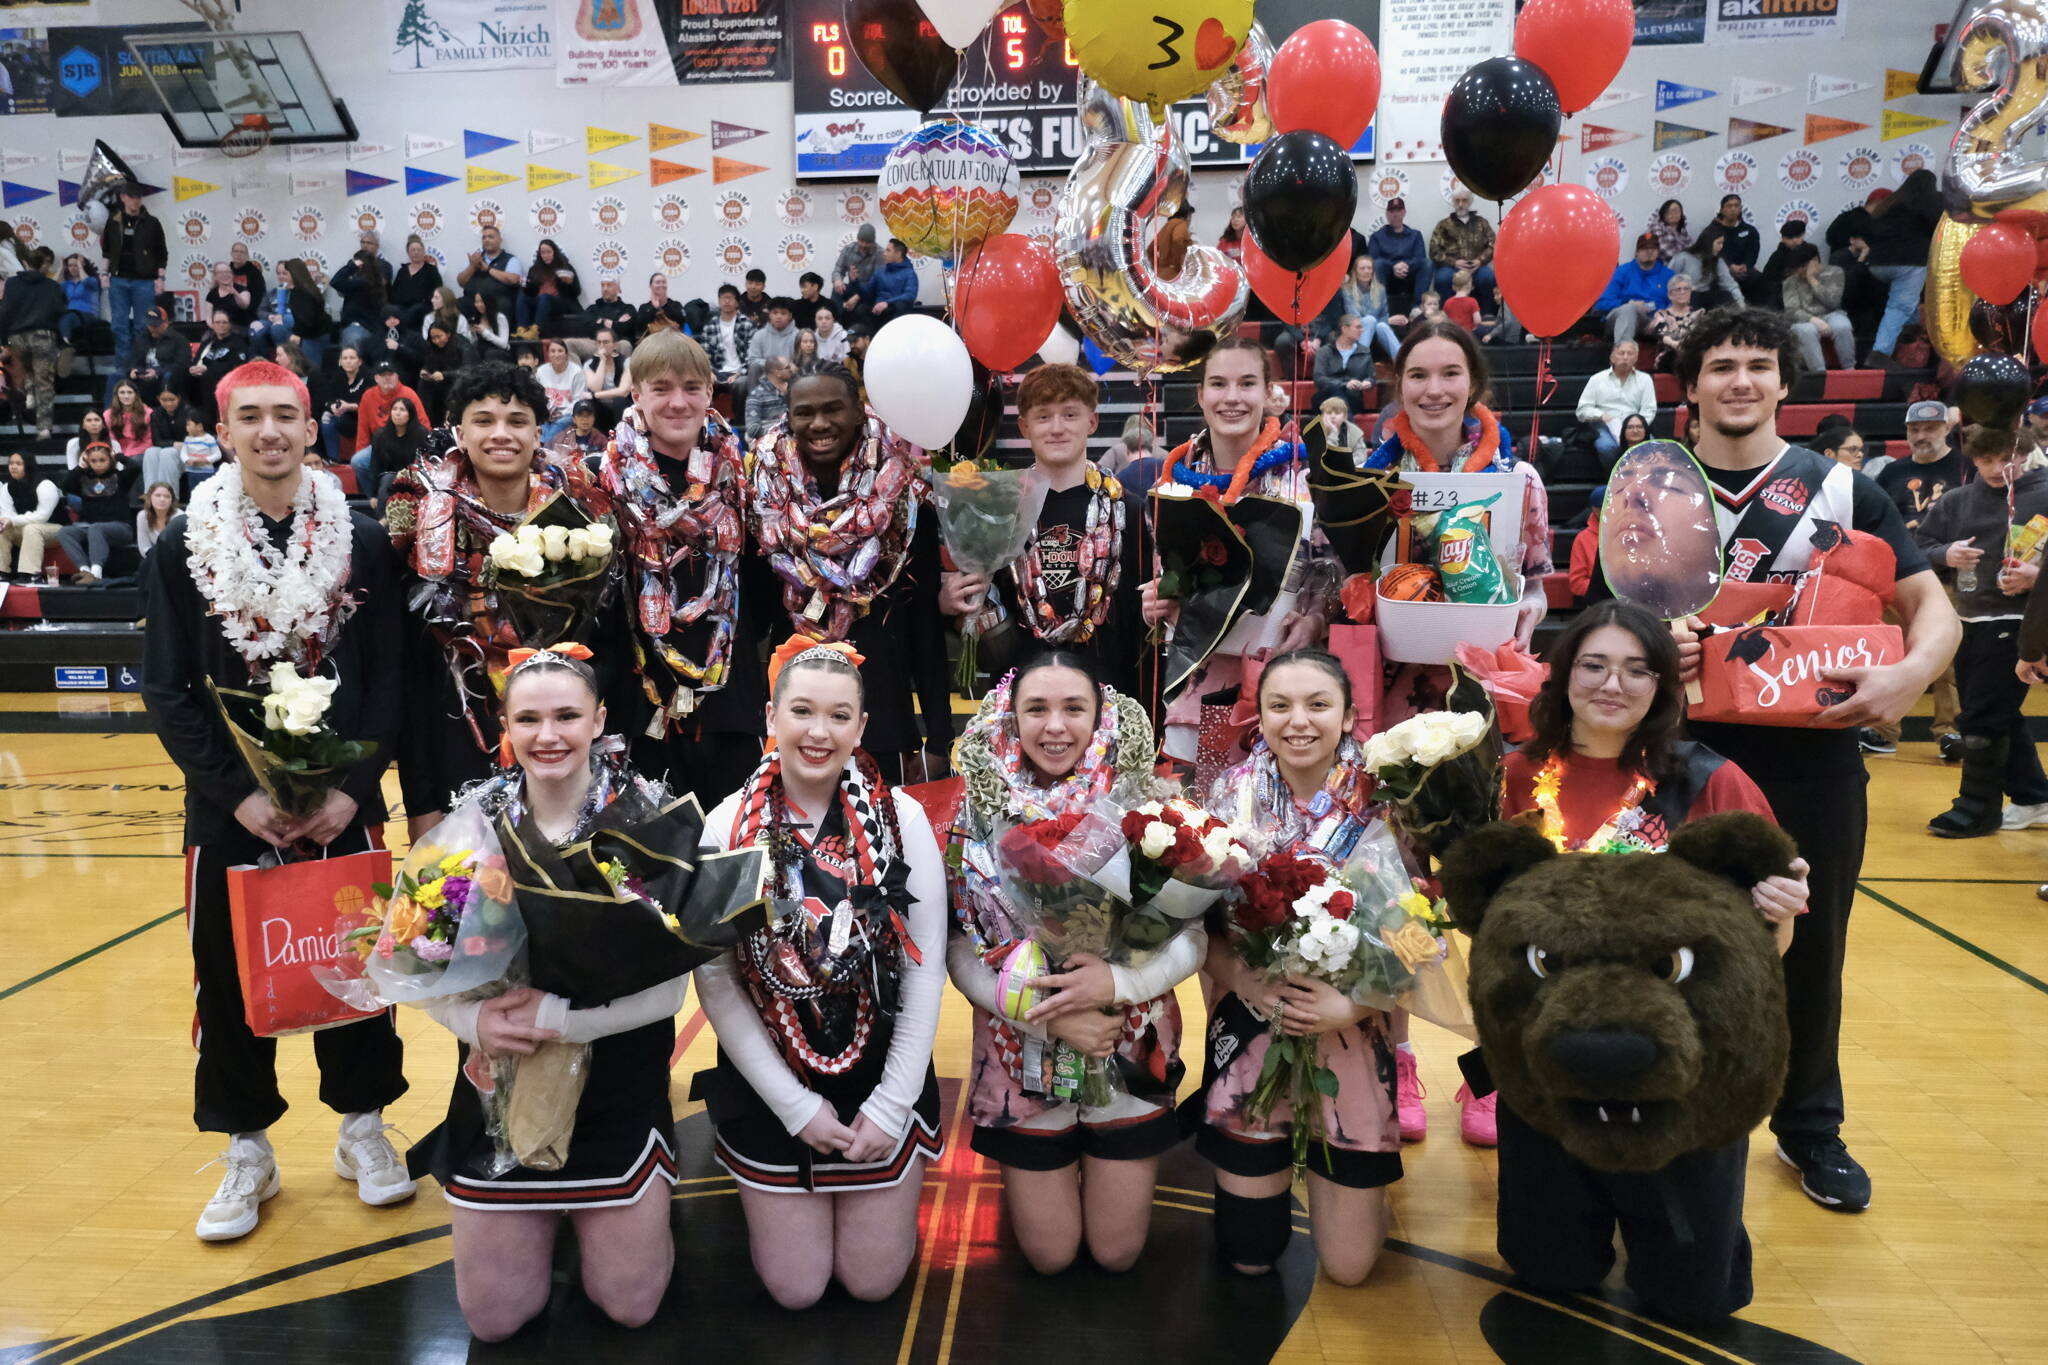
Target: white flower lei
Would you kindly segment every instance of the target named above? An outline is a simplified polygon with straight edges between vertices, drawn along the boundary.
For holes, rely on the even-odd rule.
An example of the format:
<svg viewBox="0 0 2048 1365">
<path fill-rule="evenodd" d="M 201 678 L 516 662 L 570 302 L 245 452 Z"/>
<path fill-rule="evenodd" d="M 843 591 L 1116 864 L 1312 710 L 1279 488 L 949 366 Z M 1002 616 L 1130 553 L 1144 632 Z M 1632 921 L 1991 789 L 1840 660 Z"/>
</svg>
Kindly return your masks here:
<svg viewBox="0 0 2048 1365">
<path fill-rule="evenodd" d="M 351 562 L 352 530 L 350 514 L 338 480 L 322 471 L 303 473 L 293 502 L 294 530 L 282 554 L 271 544 L 256 505 L 245 493 L 238 465 L 225 464 L 195 492 L 187 513 L 188 560 L 195 587 L 211 606 L 230 645 L 253 666 L 283 657 L 302 665 L 313 663 L 356 606 L 346 591 Z"/>
</svg>

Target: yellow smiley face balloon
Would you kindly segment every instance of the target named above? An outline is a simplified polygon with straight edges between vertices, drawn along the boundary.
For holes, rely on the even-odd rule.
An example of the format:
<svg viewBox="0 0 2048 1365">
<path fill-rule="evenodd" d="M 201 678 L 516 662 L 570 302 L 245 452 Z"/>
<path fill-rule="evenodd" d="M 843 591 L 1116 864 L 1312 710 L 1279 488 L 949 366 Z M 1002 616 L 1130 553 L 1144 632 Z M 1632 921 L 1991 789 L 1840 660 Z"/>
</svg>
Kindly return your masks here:
<svg viewBox="0 0 2048 1365">
<path fill-rule="evenodd" d="M 1229 69 L 1253 23 L 1254 0 L 1065 0 L 1064 23 L 1074 56 L 1082 70 L 1114 94 L 1150 105 L 1156 110 L 1202 92 Z"/>
</svg>

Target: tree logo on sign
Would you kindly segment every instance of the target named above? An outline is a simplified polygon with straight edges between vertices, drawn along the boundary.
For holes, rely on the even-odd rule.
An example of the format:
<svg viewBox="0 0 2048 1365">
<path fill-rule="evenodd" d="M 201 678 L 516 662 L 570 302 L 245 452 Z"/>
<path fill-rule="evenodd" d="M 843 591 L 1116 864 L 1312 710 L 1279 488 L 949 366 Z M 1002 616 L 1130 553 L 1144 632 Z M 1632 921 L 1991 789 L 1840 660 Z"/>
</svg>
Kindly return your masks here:
<svg viewBox="0 0 2048 1365">
<path fill-rule="evenodd" d="M 394 35 L 394 52 L 412 47 L 415 58 L 415 70 L 424 67 L 424 53 L 426 49 L 459 44 L 455 35 L 431 16 L 428 10 L 428 0 L 407 0 Z"/>
</svg>

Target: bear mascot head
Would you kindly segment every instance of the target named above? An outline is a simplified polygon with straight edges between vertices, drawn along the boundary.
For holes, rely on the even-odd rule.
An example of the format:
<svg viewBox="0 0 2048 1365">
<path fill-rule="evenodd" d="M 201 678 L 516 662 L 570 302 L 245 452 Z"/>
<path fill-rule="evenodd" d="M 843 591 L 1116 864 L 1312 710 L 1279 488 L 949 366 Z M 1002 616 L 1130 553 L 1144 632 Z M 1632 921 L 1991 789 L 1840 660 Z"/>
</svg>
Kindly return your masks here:
<svg viewBox="0 0 2048 1365">
<path fill-rule="evenodd" d="M 1472 937 L 1470 996 L 1488 1068 L 1506 1104 L 1588 1166 L 1608 1171 L 1656 1171 L 1686 1152 L 1723 1145 L 1746 1134 L 1771 1111 L 1784 1082 L 1788 1049 L 1785 986 L 1773 937 L 1748 895 L 1758 881 L 1785 873 L 1796 851 L 1782 830 L 1752 813 L 1734 812 L 1702 818 L 1675 831 L 1664 854 L 1560 854 L 1543 836 L 1524 826 L 1495 822 L 1453 843 L 1442 860 L 1442 882 L 1451 912 Z"/>
</svg>

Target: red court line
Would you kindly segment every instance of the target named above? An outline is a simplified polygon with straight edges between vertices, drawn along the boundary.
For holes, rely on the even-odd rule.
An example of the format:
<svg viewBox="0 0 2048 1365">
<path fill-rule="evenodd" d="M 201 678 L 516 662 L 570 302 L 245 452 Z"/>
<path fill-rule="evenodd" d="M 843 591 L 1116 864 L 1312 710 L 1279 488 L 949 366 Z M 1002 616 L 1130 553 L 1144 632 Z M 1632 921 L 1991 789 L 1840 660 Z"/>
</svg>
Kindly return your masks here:
<svg viewBox="0 0 2048 1365">
<path fill-rule="evenodd" d="M 700 1007 L 695 1009 L 679 1035 L 677 1043 L 672 1054 L 670 1065 L 672 1069 L 679 1064 L 686 1050 L 707 1022 L 703 1011 Z"/>
</svg>

